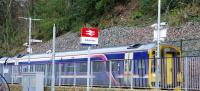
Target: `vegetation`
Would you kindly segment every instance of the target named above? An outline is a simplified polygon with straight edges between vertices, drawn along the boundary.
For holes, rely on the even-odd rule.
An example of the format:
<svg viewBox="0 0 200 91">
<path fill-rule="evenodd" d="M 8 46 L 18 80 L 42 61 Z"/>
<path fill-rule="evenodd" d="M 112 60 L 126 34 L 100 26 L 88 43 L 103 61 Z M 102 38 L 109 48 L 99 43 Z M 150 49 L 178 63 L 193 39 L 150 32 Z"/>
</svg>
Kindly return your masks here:
<svg viewBox="0 0 200 91">
<path fill-rule="evenodd" d="M 52 27 L 55 22 L 59 31 L 58 30 L 57 36 L 61 35 L 69 31 L 75 31 L 73 32 L 79 31 L 80 27 L 87 25 L 103 28 L 105 27 L 112 26 L 112 22 L 118 25 L 120 24 L 131 25 L 145 25 L 151 23 L 156 22 L 157 12 L 157 0 L 27 0 L 30 1 L 27 8 L 27 12 L 26 16 L 30 16 L 34 18 L 39 18 L 43 20 L 34 24 L 32 36 L 37 39 L 48 40 L 51 38 L 52 32 Z M 25 48 L 21 47 L 27 40 L 27 22 L 18 19 L 19 11 L 15 9 L 19 4 L 18 0 L 0 0 L 0 31 L 1 29 L 0 36 L 0 56 L 7 56 L 14 55 Z M 200 21 L 200 0 L 162 0 L 162 11 L 161 9 L 162 17 L 162 21 L 165 21 L 174 26 L 180 25 L 182 23 L 189 21 Z M 120 14 L 123 14 L 123 9 L 122 11 L 118 10 L 117 6 L 122 6 L 127 7 L 131 3 L 135 3 L 131 1 L 140 2 L 134 8 L 131 12 L 131 15 L 129 15 L 127 21 L 120 21 Z"/>
<path fill-rule="evenodd" d="M 161 6 L 162 21 L 165 21 L 169 23 L 170 25 L 175 26 L 180 25 L 182 23 L 189 21 L 194 21 L 192 20 L 200 21 L 200 1 L 198 0 L 161 0 L 162 2 Z M 134 11 L 131 16 L 132 19 L 137 21 L 132 23 L 137 23 L 139 21 L 145 22 L 149 22 L 150 20 L 150 23 L 155 22 L 156 22 L 157 14 L 157 1 L 159 0 L 140 0 L 139 5 L 140 6 L 136 9 Z M 142 23 L 140 22 L 139 22 L 140 24 Z"/>
<path fill-rule="evenodd" d="M 13 9 L 15 4 L 14 4 L 12 0 L 0 0 L 0 10 L 1 14 L 0 21 L 0 53 L 2 56 L 9 55 L 9 56 L 14 55 L 22 49 L 20 49 L 22 44 L 22 42 L 24 41 L 25 37 L 22 32 L 21 34 L 22 31 L 18 31 L 20 30 L 17 23 L 16 24 L 15 19 L 12 19 L 15 17 L 15 13 L 13 13 L 12 9 Z"/>
<path fill-rule="evenodd" d="M 69 31 L 78 31 L 81 29 L 79 28 L 85 25 L 85 24 L 89 24 L 94 27 L 99 25 L 101 17 L 109 13 L 114 7 L 116 5 L 119 3 L 124 3 L 129 1 L 127 0 L 48 0 L 48 4 L 45 0 L 37 0 L 34 4 L 33 13 L 35 17 L 38 17 L 43 19 L 43 21 L 38 25 L 39 29 L 35 35 L 36 36 L 43 39 L 47 40 L 52 36 L 48 36 L 52 34 L 50 31 L 54 22 L 59 28 L 59 35 Z M 44 35 L 45 33 L 45 37 Z"/>
</svg>

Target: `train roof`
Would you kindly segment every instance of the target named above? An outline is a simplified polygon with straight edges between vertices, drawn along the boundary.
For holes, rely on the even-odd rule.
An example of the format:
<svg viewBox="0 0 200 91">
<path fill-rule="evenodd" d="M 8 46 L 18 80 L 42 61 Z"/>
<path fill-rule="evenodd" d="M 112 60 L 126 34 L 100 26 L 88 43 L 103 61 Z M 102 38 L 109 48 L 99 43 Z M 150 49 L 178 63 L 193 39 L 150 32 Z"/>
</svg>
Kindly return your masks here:
<svg viewBox="0 0 200 91">
<path fill-rule="evenodd" d="M 109 53 L 122 52 L 137 51 L 144 51 L 144 50 L 148 51 L 156 46 L 156 44 L 155 43 L 152 43 L 148 44 L 137 44 L 125 46 L 117 47 L 104 48 L 92 49 L 90 51 L 91 54 L 98 54 Z M 88 54 L 88 50 L 79 50 L 81 51 L 75 51 L 61 52 L 57 52 L 56 51 L 55 56 L 66 56 L 81 55 L 86 55 Z M 49 53 L 44 53 L 46 54 L 33 54 L 32 53 L 31 58 L 43 57 L 47 57 L 51 56 L 51 53 L 47 54 Z M 24 56 L 20 58 L 28 58 L 28 55 Z"/>
<path fill-rule="evenodd" d="M 3 63 L 14 60 L 16 57 L 4 57 L 0 58 L 0 64 Z"/>
</svg>

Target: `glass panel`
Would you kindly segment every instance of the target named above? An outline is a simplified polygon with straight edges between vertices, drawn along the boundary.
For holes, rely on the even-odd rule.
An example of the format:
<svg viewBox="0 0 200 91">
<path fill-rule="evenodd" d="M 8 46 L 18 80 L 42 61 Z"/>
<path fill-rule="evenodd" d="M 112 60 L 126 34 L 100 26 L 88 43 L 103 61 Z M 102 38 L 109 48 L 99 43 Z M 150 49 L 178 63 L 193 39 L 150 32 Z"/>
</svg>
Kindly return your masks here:
<svg viewBox="0 0 200 91">
<path fill-rule="evenodd" d="M 80 67 L 79 71 L 82 72 L 87 72 L 87 63 L 80 63 L 80 65 L 79 69 Z"/>
<path fill-rule="evenodd" d="M 100 72 L 101 70 L 102 65 L 103 66 L 101 62 L 93 62 L 93 72 Z"/>
<path fill-rule="evenodd" d="M 145 69 L 145 60 L 139 60 L 138 63 L 138 69 Z"/>
<path fill-rule="evenodd" d="M 151 60 L 150 58 L 151 62 L 151 72 L 154 73 L 155 73 L 156 65 L 156 63 L 155 54 Z"/>
<path fill-rule="evenodd" d="M 63 64 L 62 68 L 62 72 L 73 72 L 74 70 L 74 63 L 66 63 L 68 64 Z"/>
<path fill-rule="evenodd" d="M 119 71 L 119 67 L 120 65 L 118 61 L 117 62 L 113 61 L 112 62 L 112 71 Z"/>
</svg>

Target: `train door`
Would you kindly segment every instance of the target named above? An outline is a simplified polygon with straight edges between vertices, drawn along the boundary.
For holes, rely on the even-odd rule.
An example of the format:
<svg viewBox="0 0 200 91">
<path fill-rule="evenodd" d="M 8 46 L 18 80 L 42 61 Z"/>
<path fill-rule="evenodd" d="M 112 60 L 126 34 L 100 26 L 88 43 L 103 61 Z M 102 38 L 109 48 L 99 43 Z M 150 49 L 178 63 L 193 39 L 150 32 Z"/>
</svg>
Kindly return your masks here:
<svg viewBox="0 0 200 91">
<path fill-rule="evenodd" d="M 172 59 L 173 55 L 173 54 L 168 52 L 165 54 L 164 61 L 165 61 L 163 65 L 165 65 L 162 67 L 165 67 L 165 74 L 164 78 L 165 76 L 165 81 L 167 82 L 164 82 L 168 85 L 172 84 L 172 71 L 173 61 L 173 57 Z"/>
</svg>

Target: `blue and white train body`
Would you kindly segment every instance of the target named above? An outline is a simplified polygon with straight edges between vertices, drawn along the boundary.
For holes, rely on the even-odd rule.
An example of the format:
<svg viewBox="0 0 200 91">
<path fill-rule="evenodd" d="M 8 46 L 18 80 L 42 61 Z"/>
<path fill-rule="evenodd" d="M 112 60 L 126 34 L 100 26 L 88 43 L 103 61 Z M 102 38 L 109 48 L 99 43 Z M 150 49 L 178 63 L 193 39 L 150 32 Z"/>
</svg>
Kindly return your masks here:
<svg viewBox="0 0 200 91">
<path fill-rule="evenodd" d="M 56 74 L 56 85 L 86 85 L 87 63 L 88 57 L 90 57 L 91 63 L 91 76 L 90 80 L 94 86 L 108 86 L 110 83 L 113 87 L 124 86 L 145 87 L 149 86 L 150 87 L 155 85 L 155 52 L 156 44 L 152 43 L 148 44 L 137 44 L 129 46 L 117 47 L 94 49 L 90 50 L 90 55 L 88 55 L 88 50 L 78 51 L 60 52 L 55 54 Z M 161 54 L 160 52 L 161 59 L 160 62 L 160 72 L 161 74 L 159 80 L 161 84 L 169 85 L 173 85 L 176 83 L 182 83 L 182 78 L 181 76 L 182 72 L 180 69 L 181 65 L 180 60 L 181 53 L 179 49 L 175 47 L 170 45 L 162 44 L 160 47 Z M 46 77 L 45 79 L 47 82 L 50 80 L 51 72 L 52 54 L 31 54 L 30 60 L 27 54 L 25 56 L 6 61 L 6 66 L 16 65 L 18 66 L 17 70 L 21 70 L 18 74 L 21 72 L 25 72 L 28 70 L 26 66 L 31 65 L 31 71 L 35 71 L 44 72 Z"/>
</svg>

